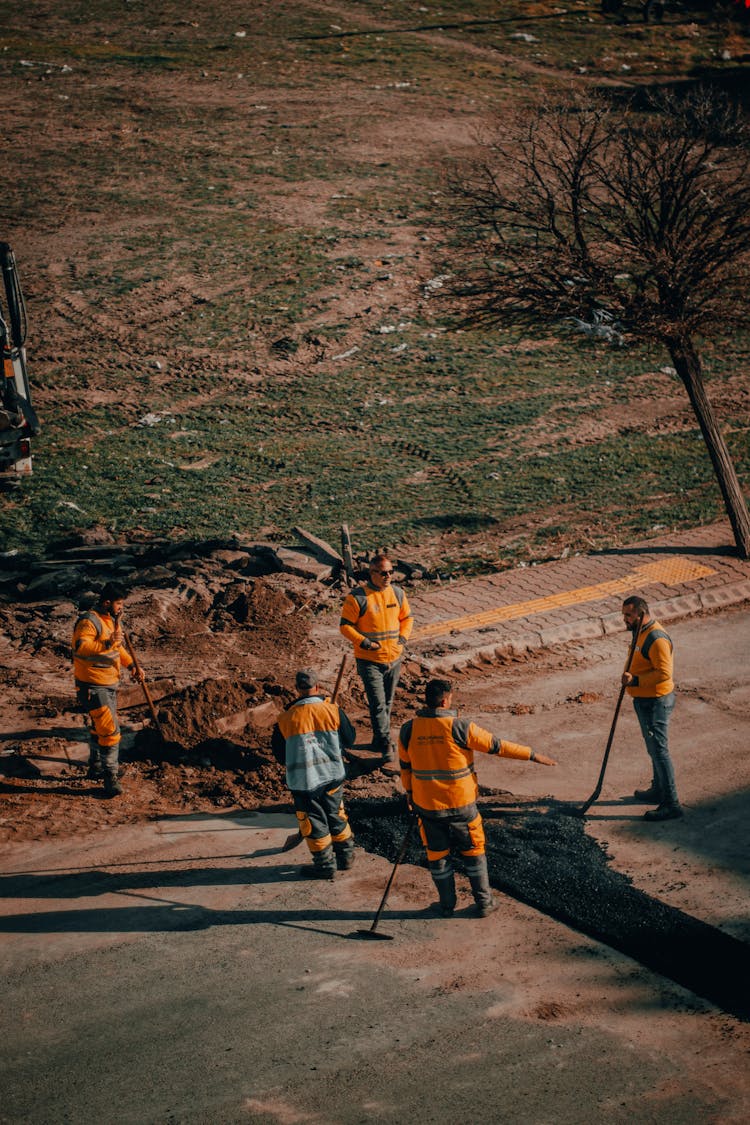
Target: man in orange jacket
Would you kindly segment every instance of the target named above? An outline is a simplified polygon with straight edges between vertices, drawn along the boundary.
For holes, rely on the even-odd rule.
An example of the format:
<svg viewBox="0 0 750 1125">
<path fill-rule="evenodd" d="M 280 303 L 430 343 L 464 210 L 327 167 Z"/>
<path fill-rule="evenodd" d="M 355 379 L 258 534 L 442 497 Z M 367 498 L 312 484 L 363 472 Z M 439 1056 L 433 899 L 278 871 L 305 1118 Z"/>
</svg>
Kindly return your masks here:
<svg viewBox="0 0 750 1125">
<path fill-rule="evenodd" d="M 421 838 L 427 852 L 428 866 L 439 897 L 437 907 L 445 918 L 452 915 L 456 905 L 455 879 L 450 853 L 453 844 L 463 858 L 479 917 L 485 917 L 498 908 L 489 883 L 482 818 L 476 804 L 478 790 L 473 752 L 481 752 L 554 766 L 556 762 L 547 756 L 533 752 L 530 747 L 502 740 L 469 720 L 460 719 L 452 708 L 452 685 L 448 680 L 434 679 L 426 684 L 424 709 L 402 726 L 399 741 L 401 780 L 411 809 L 417 814 Z"/>
<path fill-rule="evenodd" d="M 670 637 L 650 615 L 648 604 L 642 597 L 632 596 L 623 601 L 622 612 L 626 627 L 632 632 L 639 629 L 636 646 L 629 670 L 623 673 L 622 682 L 631 697 L 652 766 L 652 780 L 648 789 L 636 790 L 634 795 L 637 800 L 656 803 L 657 807 L 644 813 L 644 819 L 654 821 L 681 818 L 684 814 L 678 799 L 673 768 L 668 745 L 668 726 L 675 703 L 673 672 L 673 646 Z"/>
<path fill-rule="evenodd" d="M 372 749 L 379 753 L 384 763 L 392 761 L 393 753 L 390 734 L 392 706 L 400 674 L 404 649 L 413 628 L 413 620 L 407 596 L 401 587 L 392 582 L 394 567 L 386 553 L 380 551 L 369 562 L 369 581 L 352 589 L 343 603 L 340 621 L 340 633 L 353 644 L 357 670 L 365 688 L 372 729 Z"/>
<path fill-rule="evenodd" d="M 120 678 L 121 667 L 129 668 L 133 679 L 137 682 L 141 677 L 124 645 L 120 621 L 126 595 L 122 587 L 114 583 L 108 583 L 102 588 L 96 608 L 80 614 L 74 629 L 72 646 L 75 683 L 79 710 L 90 717 L 90 753 L 88 776 L 92 779 L 103 779 L 105 796 L 113 797 L 123 792 L 118 780 L 120 731 L 117 713 L 117 688 Z"/>
</svg>

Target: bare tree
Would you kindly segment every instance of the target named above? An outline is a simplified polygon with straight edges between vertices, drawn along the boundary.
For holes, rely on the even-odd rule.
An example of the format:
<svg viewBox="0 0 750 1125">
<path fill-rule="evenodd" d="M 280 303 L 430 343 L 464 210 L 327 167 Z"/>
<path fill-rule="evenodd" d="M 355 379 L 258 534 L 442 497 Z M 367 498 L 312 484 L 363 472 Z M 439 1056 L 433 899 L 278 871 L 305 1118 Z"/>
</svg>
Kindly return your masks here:
<svg viewBox="0 0 750 1125">
<path fill-rule="evenodd" d="M 681 100 L 668 93 L 654 99 L 647 112 L 619 111 L 600 101 L 538 108 L 513 130 L 504 122 L 479 142 L 478 156 L 449 173 L 445 221 L 452 234 L 452 297 L 458 300 L 469 324 L 540 324 L 580 317 L 593 335 L 617 339 L 617 332 L 663 343 L 686 390 L 707 446 L 742 558 L 750 556 L 750 517 L 735 469 L 705 389 L 697 340 L 735 329 L 748 312 L 750 231 L 750 193 L 748 129 L 741 116 L 720 94 L 701 90 Z"/>
</svg>

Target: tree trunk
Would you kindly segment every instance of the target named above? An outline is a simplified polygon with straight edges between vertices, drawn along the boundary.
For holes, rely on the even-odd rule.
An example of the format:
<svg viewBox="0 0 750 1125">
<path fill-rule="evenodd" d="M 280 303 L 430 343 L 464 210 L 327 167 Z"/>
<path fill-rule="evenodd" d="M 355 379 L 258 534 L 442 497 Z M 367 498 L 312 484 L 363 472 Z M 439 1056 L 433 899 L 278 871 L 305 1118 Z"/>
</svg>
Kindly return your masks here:
<svg viewBox="0 0 750 1125">
<path fill-rule="evenodd" d="M 711 404 L 707 396 L 702 376 L 701 362 L 690 338 L 679 338 L 665 341 L 677 372 L 686 389 L 706 444 L 722 494 L 740 556 L 744 559 L 750 558 L 750 514 L 732 461 L 725 441 L 721 433 Z"/>
</svg>

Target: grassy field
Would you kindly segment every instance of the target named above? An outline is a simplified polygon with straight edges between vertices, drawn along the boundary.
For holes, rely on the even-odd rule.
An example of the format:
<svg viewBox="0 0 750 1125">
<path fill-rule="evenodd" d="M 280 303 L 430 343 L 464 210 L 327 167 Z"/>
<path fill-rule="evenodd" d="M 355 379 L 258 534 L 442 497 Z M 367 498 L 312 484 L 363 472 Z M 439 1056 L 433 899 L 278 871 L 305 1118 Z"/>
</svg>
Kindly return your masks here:
<svg viewBox="0 0 750 1125">
<path fill-rule="evenodd" d="M 285 537 L 296 523 L 334 539 L 346 520 L 360 549 L 386 543 L 414 556 L 428 547 L 448 571 L 482 570 L 710 521 L 724 511 L 695 420 L 659 349 L 596 347 L 562 323 L 553 337 L 455 331 L 440 292 L 431 208 L 446 159 L 466 153 L 481 122 L 574 83 L 641 85 L 699 74 L 734 75 L 746 43 L 736 28 L 675 13 L 661 26 L 607 24 L 595 3 L 528 3 L 272 3 L 240 4 L 51 3 L 32 0 L 22 7 L 0 2 L 0 87 L 7 141 L 18 162 L 0 200 L 0 236 L 17 251 L 29 312 L 28 360 L 44 431 L 35 444 L 35 473 L 20 493 L 2 497 L 0 548 L 45 550 L 58 538 L 99 526 L 121 535 Z M 746 340 L 705 342 L 709 387 L 744 485 L 750 484 Z"/>
</svg>

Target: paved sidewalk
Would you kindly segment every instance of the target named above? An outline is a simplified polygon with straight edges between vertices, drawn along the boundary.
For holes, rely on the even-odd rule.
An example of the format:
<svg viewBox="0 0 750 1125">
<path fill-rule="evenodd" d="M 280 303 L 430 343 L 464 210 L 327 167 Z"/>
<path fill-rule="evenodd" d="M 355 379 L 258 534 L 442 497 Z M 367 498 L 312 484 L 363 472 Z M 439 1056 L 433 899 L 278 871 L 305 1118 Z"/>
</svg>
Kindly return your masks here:
<svg viewBox="0 0 750 1125">
<path fill-rule="evenodd" d="M 417 624 L 409 650 L 433 671 L 446 671 L 472 663 L 488 664 L 503 656 L 561 643 L 602 637 L 623 630 L 620 608 L 623 598 L 635 592 L 646 598 L 653 614 L 664 623 L 702 612 L 750 601 L 750 562 L 739 559 L 728 522 L 722 522 L 625 547 L 510 570 L 478 579 L 446 583 L 442 588 L 433 586 L 410 597 Z"/>
</svg>

